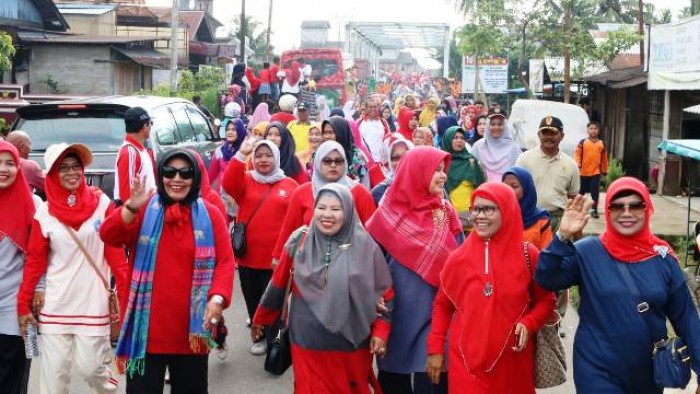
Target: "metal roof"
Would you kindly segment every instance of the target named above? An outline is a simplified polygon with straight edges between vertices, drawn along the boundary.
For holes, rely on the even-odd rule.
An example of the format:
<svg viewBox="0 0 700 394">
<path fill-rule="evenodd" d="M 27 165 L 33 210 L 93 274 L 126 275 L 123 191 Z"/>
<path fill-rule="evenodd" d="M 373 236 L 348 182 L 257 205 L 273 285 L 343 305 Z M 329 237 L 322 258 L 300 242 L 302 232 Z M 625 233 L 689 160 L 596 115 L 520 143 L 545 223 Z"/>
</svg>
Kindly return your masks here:
<svg viewBox="0 0 700 394">
<path fill-rule="evenodd" d="M 113 49 L 117 52 L 132 60 L 136 63 L 147 66 L 157 68 L 166 68 L 170 63 L 170 57 L 165 55 L 162 53 L 152 49 L 144 48 L 126 48 L 114 46 Z"/>
<path fill-rule="evenodd" d="M 57 3 L 56 5 L 59 10 L 62 14 L 69 14 L 92 15 L 101 15 L 117 9 L 116 5 L 110 4 L 87 4 L 79 3 L 81 4 L 67 3 Z"/>
<path fill-rule="evenodd" d="M 169 40 L 169 37 L 155 37 L 123 36 L 98 36 L 76 35 L 65 35 L 51 34 L 39 32 L 30 32 L 24 31 L 17 33 L 19 40 L 24 43 L 41 43 L 64 44 L 121 44 L 145 41 Z"/>
<path fill-rule="evenodd" d="M 641 66 L 636 66 L 623 69 L 609 71 L 586 77 L 586 81 L 589 82 L 598 83 L 609 87 L 613 89 L 618 89 L 636 86 L 647 82 L 648 76 Z"/>
<path fill-rule="evenodd" d="M 444 48 L 446 38 L 449 34 L 449 24 L 435 23 L 413 23 L 391 22 L 350 22 L 346 24 L 346 32 L 353 32 L 358 34 L 371 42 L 381 48 L 392 48 L 396 49 L 413 48 Z"/>
</svg>

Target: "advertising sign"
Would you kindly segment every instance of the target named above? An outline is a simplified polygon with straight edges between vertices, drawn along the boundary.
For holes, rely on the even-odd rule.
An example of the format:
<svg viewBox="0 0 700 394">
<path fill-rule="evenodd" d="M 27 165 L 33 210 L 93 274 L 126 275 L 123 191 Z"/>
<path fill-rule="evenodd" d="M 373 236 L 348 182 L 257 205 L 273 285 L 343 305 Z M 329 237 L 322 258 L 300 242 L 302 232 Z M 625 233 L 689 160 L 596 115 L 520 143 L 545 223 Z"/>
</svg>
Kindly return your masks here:
<svg viewBox="0 0 700 394">
<path fill-rule="evenodd" d="M 480 90 L 488 94 L 492 94 L 505 93 L 508 88 L 508 58 L 486 58 L 479 60 Z M 464 56 L 463 61 L 462 86 L 462 93 L 474 93 L 476 77 L 476 62 L 474 57 Z"/>
</svg>

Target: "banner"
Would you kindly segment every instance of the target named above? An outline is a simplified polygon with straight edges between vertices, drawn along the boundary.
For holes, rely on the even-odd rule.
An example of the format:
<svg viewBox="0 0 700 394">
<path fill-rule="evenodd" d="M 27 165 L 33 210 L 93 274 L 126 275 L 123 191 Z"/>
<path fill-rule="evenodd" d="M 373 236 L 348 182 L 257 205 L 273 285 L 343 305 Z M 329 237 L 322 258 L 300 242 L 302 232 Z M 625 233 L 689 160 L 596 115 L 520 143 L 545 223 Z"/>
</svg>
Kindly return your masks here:
<svg viewBox="0 0 700 394">
<path fill-rule="evenodd" d="M 486 58 L 479 60 L 480 90 L 488 94 L 492 94 L 505 93 L 508 88 L 508 58 Z M 474 93 L 476 77 L 476 65 L 475 58 L 468 56 L 464 56 L 463 61 L 462 84 L 462 93 Z"/>
<path fill-rule="evenodd" d="M 537 93 L 543 93 L 544 77 L 544 72 L 545 64 L 544 59 L 529 59 L 529 87 L 532 92 Z"/>
<path fill-rule="evenodd" d="M 675 23 L 651 26 L 648 65 L 649 74 L 648 85 L 649 90 L 700 90 L 700 33 L 700 15 L 692 18 L 685 19 Z"/>
</svg>

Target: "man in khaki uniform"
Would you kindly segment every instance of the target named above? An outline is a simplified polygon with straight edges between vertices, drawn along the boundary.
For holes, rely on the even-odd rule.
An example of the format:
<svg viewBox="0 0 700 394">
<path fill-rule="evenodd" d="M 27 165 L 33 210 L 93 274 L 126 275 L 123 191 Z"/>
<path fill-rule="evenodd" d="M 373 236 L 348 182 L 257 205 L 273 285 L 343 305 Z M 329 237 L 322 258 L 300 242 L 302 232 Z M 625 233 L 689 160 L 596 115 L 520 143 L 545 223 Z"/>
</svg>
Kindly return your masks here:
<svg viewBox="0 0 700 394">
<path fill-rule="evenodd" d="M 521 154 L 515 164 L 525 168 L 532 174 L 537 194 L 537 205 L 549 211 L 551 216 L 551 230 L 556 232 L 568 200 L 576 196 L 580 188 L 580 180 L 578 167 L 570 156 L 560 151 L 559 146 L 564 137 L 563 124 L 558 117 L 548 116 L 541 121 L 538 133 L 540 145 Z M 568 291 L 563 291 L 558 293 L 557 309 L 563 318 L 568 301 Z M 560 330 L 560 335 L 564 337 L 564 332 Z"/>
</svg>

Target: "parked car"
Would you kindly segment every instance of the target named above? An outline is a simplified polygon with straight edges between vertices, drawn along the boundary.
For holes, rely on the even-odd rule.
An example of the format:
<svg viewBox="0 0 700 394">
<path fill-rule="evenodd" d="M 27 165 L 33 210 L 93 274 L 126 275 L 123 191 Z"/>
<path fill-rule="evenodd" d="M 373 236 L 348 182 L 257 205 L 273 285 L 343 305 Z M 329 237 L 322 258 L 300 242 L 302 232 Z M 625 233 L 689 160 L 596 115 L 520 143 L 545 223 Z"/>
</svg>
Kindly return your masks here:
<svg viewBox="0 0 700 394">
<path fill-rule="evenodd" d="M 107 96 L 24 106 L 17 110 L 17 117 L 10 130 L 23 130 L 32 137 L 32 151 L 29 157 L 44 166 L 43 159 L 44 152 L 49 145 L 60 142 L 73 143 L 79 142 L 88 145 L 93 152 L 94 158 L 93 164 L 86 170 L 88 183 L 99 187 L 109 196 L 113 195 L 115 163 L 117 153 L 123 142 L 125 135 L 124 113 L 129 108 L 139 106 L 145 109 L 153 120 L 150 139 L 147 143 L 156 157 L 165 150 L 177 147 L 192 148 L 198 151 L 207 165 L 217 145 L 219 138 L 214 128 L 203 113 L 191 102 L 185 99 L 150 96 Z"/>
</svg>

